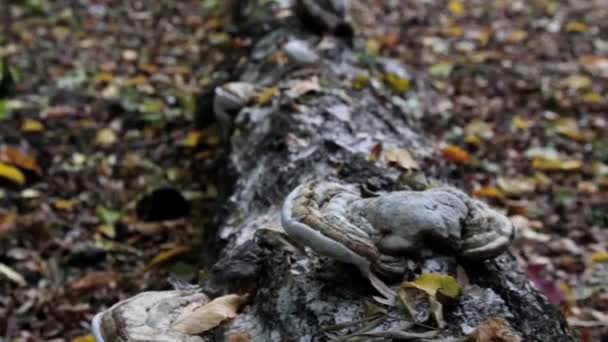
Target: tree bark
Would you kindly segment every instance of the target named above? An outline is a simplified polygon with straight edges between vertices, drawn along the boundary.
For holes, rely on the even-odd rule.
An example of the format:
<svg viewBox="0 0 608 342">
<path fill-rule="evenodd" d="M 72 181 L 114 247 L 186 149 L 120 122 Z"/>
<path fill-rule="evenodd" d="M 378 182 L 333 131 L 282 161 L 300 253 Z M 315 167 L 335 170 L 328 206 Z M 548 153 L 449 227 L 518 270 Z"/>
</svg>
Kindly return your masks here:
<svg viewBox="0 0 608 342">
<path fill-rule="evenodd" d="M 323 341 L 333 334 L 347 334 L 354 329 L 328 333 L 325 327 L 365 319 L 374 290 L 354 267 L 329 260 L 292 243 L 281 233 L 280 208 L 287 194 L 298 185 L 313 178 L 326 178 L 359 185 L 369 192 L 401 190 L 404 169 L 386 161 L 381 152 L 394 148 L 408 149 L 428 178 L 441 182 L 447 178 L 442 172 L 442 162 L 431 142 L 417 123 L 424 110 L 420 108 L 415 89 L 399 94 L 382 84 L 378 75 L 388 72 L 399 74 L 405 72 L 397 61 L 385 59 L 369 60 L 349 47 L 348 43 L 330 36 L 321 37 L 285 22 L 272 27 L 269 33 L 256 40 L 250 56 L 240 72 L 240 81 L 254 84 L 259 87 L 278 87 L 279 91 L 268 105 L 253 104 L 241 110 L 235 120 L 228 163 L 235 180 L 228 202 L 229 215 L 215 230 L 206 232 L 208 239 L 207 260 L 215 262 L 203 290 L 212 296 L 234 292 L 250 294 L 249 302 L 237 317 L 204 335 L 206 341 L 244 340 L 259 341 Z M 441 336 L 466 336 L 482 321 L 491 317 L 503 317 L 524 341 L 574 341 L 563 316 L 532 286 L 511 254 L 506 253 L 494 259 L 476 263 L 466 263 L 451 257 L 435 257 L 414 262 L 412 267 L 418 271 L 452 271 L 460 264 L 477 291 L 463 294 L 455 305 L 444 310 L 448 325 Z M 309 64 L 290 61 L 279 64 L 283 44 L 294 39 L 304 40 L 319 56 L 319 61 Z M 386 330 L 399 324 L 399 319 L 384 321 L 375 331 Z M 371 83 L 363 87 L 352 87 L 356 76 Z M 401 317 L 398 309 L 390 309 L 391 317 Z M 321 87 L 315 89 L 316 80 Z"/>
</svg>

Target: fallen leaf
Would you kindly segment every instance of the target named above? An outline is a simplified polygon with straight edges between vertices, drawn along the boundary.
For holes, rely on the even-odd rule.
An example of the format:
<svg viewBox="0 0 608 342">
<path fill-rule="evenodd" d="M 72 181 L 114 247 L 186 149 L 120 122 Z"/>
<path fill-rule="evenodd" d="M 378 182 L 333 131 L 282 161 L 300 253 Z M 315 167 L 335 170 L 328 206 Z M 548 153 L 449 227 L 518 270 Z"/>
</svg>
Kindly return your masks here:
<svg viewBox="0 0 608 342">
<path fill-rule="evenodd" d="M 321 90 L 321 86 L 319 84 L 318 77 L 315 76 L 310 79 L 306 80 L 297 80 L 290 82 L 289 88 L 286 93 L 288 97 L 294 98 L 298 98 L 301 96 L 310 92 L 318 92 Z"/>
<path fill-rule="evenodd" d="M 3 263 L 0 263 L 0 275 L 4 275 L 7 278 L 15 283 L 20 286 L 25 286 L 28 284 L 27 283 L 24 277 L 16 271 L 7 265 Z"/>
<path fill-rule="evenodd" d="M 71 211 L 74 205 L 74 202 L 69 200 L 56 200 L 54 203 L 55 208 L 66 211 Z"/>
<path fill-rule="evenodd" d="M 562 80 L 561 79 L 561 83 L 565 85 L 574 90 L 584 89 L 585 88 L 589 88 L 592 84 L 592 79 L 589 77 L 585 75 L 572 75 Z"/>
<path fill-rule="evenodd" d="M 6 118 L 7 114 L 7 100 L 5 99 L 0 99 L 0 121 L 4 120 Z"/>
<path fill-rule="evenodd" d="M 98 217 L 103 223 L 108 224 L 113 224 L 115 223 L 121 218 L 122 214 L 118 211 L 103 207 L 99 207 L 96 209 L 96 213 Z"/>
<path fill-rule="evenodd" d="M 482 197 L 499 199 L 504 198 L 504 194 L 501 190 L 496 187 L 492 186 L 485 186 L 487 187 L 482 187 L 477 189 L 472 192 L 473 196 L 478 197 Z"/>
<path fill-rule="evenodd" d="M 400 93 L 406 92 L 410 86 L 409 80 L 398 75 L 394 73 L 389 72 L 387 73 L 380 73 L 380 77 L 384 84 L 390 89 L 395 92 Z"/>
<path fill-rule="evenodd" d="M 100 145 L 103 146 L 109 146 L 113 144 L 117 141 L 117 138 L 115 133 L 112 129 L 108 128 L 103 128 L 97 132 L 95 142 Z"/>
<path fill-rule="evenodd" d="M 566 24 L 566 30 L 567 32 L 584 33 L 587 29 L 587 25 L 584 23 L 576 21 L 571 21 Z"/>
<path fill-rule="evenodd" d="M 201 137 L 201 133 L 198 129 L 193 131 L 189 132 L 187 136 L 180 141 L 180 145 L 186 147 L 192 148 L 196 147 L 199 143 Z"/>
<path fill-rule="evenodd" d="M 411 287 L 420 289 L 432 296 L 437 296 L 438 292 L 444 296 L 451 299 L 456 299 L 460 294 L 460 287 L 456 279 L 448 275 L 437 273 L 422 273 L 415 281 L 407 282 L 403 282 L 400 286 L 404 288 Z"/>
<path fill-rule="evenodd" d="M 113 76 L 111 73 L 107 72 L 101 72 L 96 75 L 95 74 L 94 81 L 96 83 L 109 83 L 113 80 Z"/>
<path fill-rule="evenodd" d="M 271 88 L 266 88 L 258 92 L 254 95 L 255 103 L 260 106 L 264 106 L 270 103 L 271 101 L 274 97 L 279 92 L 279 88 L 277 87 L 269 87 Z"/>
<path fill-rule="evenodd" d="M 373 162 L 378 161 L 382 153 L 383 149 L 383 145 L 382 143 L 378 143 L 373 146 L 371 152 L 370 150 L 370 155 L 369 160 Z"/>
<path fill-rule="evenodd" d="M 71 340 L 70 338 L 70 342 L 96 342 L 96 341 L 93 335 L 89 334 L 85 335 L 84 335 L 72 338 Z"/>
<path fill-rule="evenodd" d="M 9 145 L 2 145 L 0 148 L 0 160 L 6 163 L 14 165 L 22 169 L 33 171 L 38 171 L 39 169 L 38 165 L 35 159 L 29 155 L 17 148 Z"/>
<path fill-rule="evenodd" d="M 518 116 L 514 116 L 511 122 L 511 127 L 517 130 L 526 130 L 532 125 L 531 121 L 527 120 L 524 119 Z"/>
<path fill-rule="evenodd" d="M 583 100 L 583 102 L 590 104 L 597 104 L 602 102 L 603 101 L 603 97 L 601 94 L 594 92 L 588 92 L 584 94 L 582 98 Z"/>
<path fill-rule="evenodd" d="M 190 249 L 188 246 L 178 245 L 169 249 L 162 251 L 152 259 L 152 260 L 146 267 L 147 270 L 153 267 L 167 262 L 171 260 L 180 255 L 187 253 Z"/>
<path fill-rule="evenodd" d="M 7 179 L 19 185 L 23 185 L 25 182 L 25 177 L 23 173 L 17 168 L 13 166 L 0 162 L 0 177 Z"/>
<path fill-rule="evenodd" d="M 110 288 L 114 287 L 119 275 L 118 273 L 111 271 L 94 271 L 89 273 L 78 279 L 70 284 L 70 288 L 73 290 L 86 290 L 104 288 Z"/>
<path fill-rule="evenodd" d="M 496 182 L 499 189 L 508 194 L 513 195 L 520 195 L 526 193 L 531 193 L 535 191 L 536 187 L 536 181 L 532 178 L 521 179 L 519 178 L 514 178 L 498 177 Z"/>
<path fill-rule="evenodd" d="M 522 342 L 521 338 L 516 334 L 505 320 L 497 317 L 487 319 L 479 324 L 475 331 L 470 336 L 470 342 Z"/>
<path fill-rule="evenodd" d="M 516 44 L 524 40 L 527 36 L 527 32 L 522 30 L 515 30 L 508 33 L 505 39 L 507 43 L 514 44 Z"/>
<path fill-rule="evenodd" d="M 447 145 L 441 149 L 443 156 L 448 160 L 452 162 L 464 164 L 470 163 L 472 158 L 469 153 L 465 150 L 457 146 L 453 145 Z"/>
<path fill-rule="evenodd" d="M 579 160 L 572 160 L 556 158 L 540 157 L 538 156 L 533 158 L 532 163 L 534 168 L 539 170 L 546 171 L 575 171 L 580 170 L 582 166 L 582 162 Z"/>
<path fill-rule="evenodd" d="M 392 163 L 400 167 L 405 170 L 419 170 L 419 166 L 412 156 L 408 150 L 401 148 L 390 148 L 385 151 L 384 155 L 388 163 Z"/>
<path fill-rule="evenodd" d="M 556 132 L 575 141 L 584 142 L 588 141 L 592 139 L 594 135 L 592 131 L 582 130 L 580 129 L 576 120 L 564 118 L 557 120 L 554 127 L 555 127 Z"/>
<path fill-rule="evenodd" d="M 225 320 L 236 317 L 237 313 L 247 301 L 247 295 L 242 296 L 234 294 L 230 294 L 213 299 L 213 300 L 207 304 L 202 306 L 198 305 L 189 305 L 180 314 L 171 327 L 171 329 L 177 331 L 191 335 L 195 335 L 200 334 L 216 327 Z"/>
<path fill-rule="evenodd" d="M 448 9 L 452 14 L 459 15 L 463 14 L 465 10 L 463 4 L 458 0 L 451 0 L 448 4 Z"/>
<path fill-rule="evenodd" d="M 434 76 L 441 77 L 445 78 L 448 77 L 453 69 L 454 65 L 452 63 L 448 62 L 440 62 L 431 66 L 429 70 L 429 73 Z"/>
<path fill-rule="evenodd" d="M 602 251 L 600 252 L 595 252 L 591 254 L 592 261 L 595 262 L 608 262 L 608 251 Z"/>
<path fill-rule="evenodd" d="M 354 77 L 351 82 L 353 88 L 357 90 L 360 90 L 365 88 L 369 86 L 370 82 L 368 75 L 360 74 Z"/>
<path fill-rule="evenodd" d="M 44 130 L 44 126 L 40 121 L 32 119 L 26 119 L 23 123 L 20 129 L 24 132 L 37 132 L 42 131 Z"/>
</svg>

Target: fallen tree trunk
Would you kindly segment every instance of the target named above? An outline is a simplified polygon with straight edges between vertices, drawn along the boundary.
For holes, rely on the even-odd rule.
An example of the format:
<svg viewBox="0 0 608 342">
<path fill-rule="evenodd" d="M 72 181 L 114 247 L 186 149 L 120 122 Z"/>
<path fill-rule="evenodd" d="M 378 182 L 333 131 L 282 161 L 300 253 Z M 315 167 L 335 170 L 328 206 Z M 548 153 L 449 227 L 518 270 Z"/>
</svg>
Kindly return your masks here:
<svg viewBox="0 0 608 342">
<path fill-rule="evenodd" d="M 414 89 L 405 92 L 408 75 L 398 62 L 386 59 L 369 60 L 354 51 L 342 40 L 328 36 L 323 38 L 290 25 L 278 25 L 255 43 L 249 59 L 240 72 L 240 82 L 254 85 L 266 94 L 241 110 L 233 122 L 229 166 L 236 178 L 228 205 L 231 214 L 216 230 L 208 232 L 209 251 L 219 251 L 218 255 L 208 255 L 215 262 L 202 291 L 212 296 L 230 293 L 249 293 L 248 303 L 235 318 L 201 337 L 172 337 L 167 340 L 244 341 L 320 341 L 354 332 L 355 326 L 337 329 L 340 324 L 360 321 L 369 316 L 374 290 L 356 268 L 329 260 L 292 243 L 281 231 L 280 210 L 287 194 L 297 186 L 311 179 L 331 179 L 360 186 L 363 191 L 371 193 L 400 190 L 408 186 L 416 188 L 420 178 L 412 180 L 405 168 L 423 170 L 425 177 L 436 183 L 445 178 L 438 155 L 416 123 L 421 114 Z M 435 338 L 468 336 L 484 319 L 502 317 L 524 341 L 574 341 L 561 314 L 532 287 L 512 255 L 505 253 L 496 258 L 480 262 L 465 262 L 449 256 L 438 256 L 410 262 L 412 272 L 440 272 L 456 274 L 455 269 L 463 269 L 473 290 L 464 292 L 455 304 L 444 309 L 446 327 Z M 372 332 L 387 331 L 399 326 L 405 317 L 399 309 L 392 308 Z"/>
</svg>

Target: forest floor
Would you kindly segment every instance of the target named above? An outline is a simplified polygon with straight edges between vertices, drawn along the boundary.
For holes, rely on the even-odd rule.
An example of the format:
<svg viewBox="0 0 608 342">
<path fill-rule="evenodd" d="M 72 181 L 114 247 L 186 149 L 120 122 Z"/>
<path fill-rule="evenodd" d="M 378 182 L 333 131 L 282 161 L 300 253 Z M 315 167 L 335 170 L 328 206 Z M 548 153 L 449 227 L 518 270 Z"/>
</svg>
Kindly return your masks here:
<svg viewBox="0 0 608 342">
<path fill-rule="evenodd" d="M 196 109 L 197 96 L 211 84 L 226 78 L 236 59 L 225 57 L 247 53 L 248 40 L 233 36 L 219 1 L 67 1 L 26 0 L 11 6 L 10 42 L 0 46 L 0 55 L 8 55 L 10 68 L 17 81 L 15 96 L 0 101 L 0 341 L 91 341 L 88 324 L 95 312 L 140 291 L 168 288 L 167 278 L 196 282 L 204 229 L 217 209 L 222 176 L 217 171 L 223 153 L 216 127 L 198 128 L 212 114 Z M 438 154 L 449 161 L 451 181 L 508 213 L 519 230 L 513 250 L 534 284 L 563 312 L 585 342 L 608 338 L 608 51 L 608 1 L 584 1 L 461 1 L 446 1 L 373 1 L 370 10 L 360 11 L 357 48 L 365 58 L 397 57 L 411 72 L 409 91 L 418 92 L 421 128 L 436 142 Z"/>
</svg>

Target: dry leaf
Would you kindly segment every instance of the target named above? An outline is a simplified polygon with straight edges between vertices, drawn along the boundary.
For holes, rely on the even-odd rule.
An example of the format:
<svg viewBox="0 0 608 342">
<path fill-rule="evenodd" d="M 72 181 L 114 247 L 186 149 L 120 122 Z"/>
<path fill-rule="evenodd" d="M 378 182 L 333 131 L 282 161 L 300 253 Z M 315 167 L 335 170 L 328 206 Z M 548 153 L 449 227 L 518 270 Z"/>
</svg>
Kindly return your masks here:
<svg viewBox="0 0 608 342">
<path fill-rule="evenodd" d="M 472 334 L 470 337 L 471 342 L 521 342 L 521 338 L 515 333 L 504 319 L 500 318 L 491 318 L 482 322 Z"/>
<path fill-rule="evenodd" d="M 38 132 L 44 130 L 44 126 L 40 121 L 32 119 L 26 119 L 23 123 L 20 129 L 24 132 Z"/>
<path fill-rule="evenodd" d="M 406 92 L 409 88 L 410 84 L 408 79 L 400 76 L 394 73 L 389 72 L 387 73 L 381 73 L 380 76 L 381 79 L 388 88 L 395 92 L 401 93 Z"/>
<path fill-rule="evenodd" d="M 532 161 L 533 163 L 533 167 L 539 170 L 548 171 L 576 171 L 580 170 L 582 166 L 582 162 L 579 160 L 571 160 L 555 158 L 539 157 L 534 157 Z"/>
<path fill-rule="evenodd" d="M 522 30 L 516 30 L 508 33 L 506 37 L 506 41 L 511 44 L 516 44 L 524 40 L 527 36 L 527 32 Z"/>
<path fill-rule="evenodd" d="M 608 262 L 608 251 L 603 251 L 601 252 L 595 252 L 591 254 L 592 261 L 595 262 Z"/>
<path fill-rule="evenodd" d="M 67 200 L 56 200 L 54 204 L 55 208 L 60 209 L 58 210 L 70 211 L 73 209 L 74 203 L 73 201 Z"/>
<path fill-rule="evenodd" d="M 197 130 L 188 133 L 188 135 L 180 141 L 180 145 L 186 147 L 192 148 L 196 147 L 199 143 L 201 135 L 201 132 Z"/>
<path fill-rule="evenodd" d="M 188 306 L 185 309 L 179 316 L 173 324 L 171 328 L 173 330 L 192 335 L 200 334 L 214 328 L 227 319 L 236 317 L 238 311 L 245 303 L 247 299 L 246 295 L 242 296 L 234 294 L 231 294 L 216 298 L 207 304 L 196 308 Z"/>
<path fill-rule="evenodd" d="M 87 335 L 79 336 L 71 339 L 70 342 L 96 342 L 95 338 L 90 334 Z"/>
<path fill-rule="evenodd" d="M 451 0 L 448 4 L 448 10 L 453 14 L 458 15 L 463 14 L 465 10 L 463 4 L 458 0 Z"/>
<path fill-rule="evenodd" d="M 39 169 L 36 160 L 32 157 L 15 147 L 7 145 L 2 145 L 0 148 L 0 160 L 7 163 L 14 165 L 20 168 L 32 171 L 38 171 Z"/>
<path fill-rule="evenodd" d="M 420 167 L 409 152 L 408 150 L 401 148 L 390 148 L 385 151 L 385 157 L 388 162 L 396 165 L 406 170 L 419 170 Z"/>
<path fill-rule="evenodd" d="M 110 271 L 95 271 L 89 273 L 77 280 L 73 282 L 69 287 L 73 290 L 85 290 L 103 288 L 110 288 L 115 286 L 116 281 L 118 278 L 118 273 Z"/>
<path fill-rule="evenodd" d="M 465 150 L 457 146 L 453 145 L 447 145 L 441 149 L 443 156 L 448 160 L 456 163 L 467 164 L 471 162 L 471 157 L 469 153 Z"/>
<path fill-rule="evenodd" d="M 473 191 L 473 196 L 477 197 L 481 197 L 494 198 L 499 199 L 504 198 L 504 194 L 501 190 L 496 187 L 492 186 L 485 186 L 487 187 L 482 187 L 477 189 Z"/>
<path fill-rule="evenodd" d="M 114 131 L 108 128 L 105 128 L 98 131 L 95 140 L 97 144 L 104 146 L 108 146 L 114 144 L 117 140 L 116 133 L 115 135 Z"/>
<path fill-rule="evenodd" d="M 383 145 L 382 143 L 379 143 L 375 144 L 370 152 L 370 155 L 369 160 L 373 162 L 377 161 L 380 157 L 382 153 L 383 149 Z"/>
<path fill-rule="evenodd" d="M 277 87 L 269 87 L 271 88 L 266 88 L 258 92 L 254 95 L 255 101 L 256 104 L 260 106 L 264 106 L 270 103 L 271 101 L 274 97 L 279 92 L 279 88 Z"/>
<path fill-rule="evenodd" d="M 14 282 L 20 286 L 25 286 L 28 284 L 27 283 L 24 277 L 16 271 L 7 265 L 3 264 L 5 263 L 0 263 L 0 275 L 3 275 L 10 280 Z"/>
<path fill-rule="evenodd" d="M 151 262 L 146 267 L 146 269 L 159 265 L 173 259 L 178 256 L 188 252 L 190 249 L 188 246 L 178 245 L 170 249 L 161 252 L 153 258 Z"/>
<path fill-rule="evenodd" d="M 17 168 L 13 166 L 0 162 L 0 177 L 3 178 L 7 179 L 19 185 L 23 185 L 25 182 L 25 177 L 23 173 Z"/>
<path fill-rule="evenodd" d="M 447 297 L 455 300 L 460 294 L 460 287 L 456 279 L 448 275 L 437 273 L 423 273 L 414 281 L 401 283 L 401 287 L 405 288 L 412 287 L 420 289 L 432 296 L 436 296 L 438 292 Z"/>
<path fill-rule="evenodd" d="M 587 29 L 587 25 L 584 23 L 575 21 L 571 21 L 566 24 L 566 31 L 569 32 L 584 33 Z"/>
<path fill-rule="evenodd" d="M 321 86 L 319 84 L 318 77 L 315 76 L 308 80 L 296 80 L 290 83 L 289 88 L 286 93 L 289 97 L 293 98 L 297 98 L 301 96 L 310 92 L 317 92 L 321 90 Z"/>
</svg>

